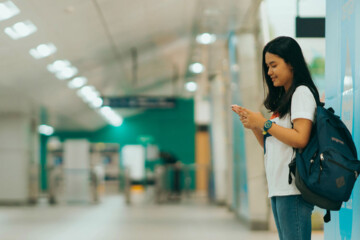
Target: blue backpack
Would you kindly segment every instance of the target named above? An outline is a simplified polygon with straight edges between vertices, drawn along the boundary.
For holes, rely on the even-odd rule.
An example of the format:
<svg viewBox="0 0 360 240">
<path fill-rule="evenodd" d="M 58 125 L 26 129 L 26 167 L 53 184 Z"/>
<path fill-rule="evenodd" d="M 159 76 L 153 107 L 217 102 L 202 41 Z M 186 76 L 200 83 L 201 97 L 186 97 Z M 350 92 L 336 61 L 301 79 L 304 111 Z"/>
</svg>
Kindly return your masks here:
<svg viewBox="0 0 360 240">
<path fill-rule="evenodd" d="M 324 217 L 324 222 L 331 221 L 330 210 L 340 210 L 342 203 L 348 201 L 351 195 L 356 180 L 360 171 L 360 162 L 357 158 L 357 151 L 351 135 L 344 123 L 341 120 L 339 116 L 335 115 L 333 108 L 325 109 L 323 104 L 319 100 L 313 92 L 317 105 L 315 119 L 315 124 L 313 124 L 312 130 L 309 142 L 304 149 L 296 149 L 296 156 L 289 165 L 290 170 L 289 175 L 289 185 L 292 181 L 291 172 L 295 177 L 295 183 L 305 201 L 327 210 L 326 214 Z"/>
</svg>

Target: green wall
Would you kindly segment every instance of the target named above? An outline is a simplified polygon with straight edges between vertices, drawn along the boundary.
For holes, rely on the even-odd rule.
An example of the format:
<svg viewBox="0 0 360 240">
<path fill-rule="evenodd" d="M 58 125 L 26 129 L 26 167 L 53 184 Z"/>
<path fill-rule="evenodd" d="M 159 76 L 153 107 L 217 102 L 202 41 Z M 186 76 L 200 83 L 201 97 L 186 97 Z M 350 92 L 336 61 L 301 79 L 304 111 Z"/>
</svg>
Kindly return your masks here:
<svg viewBox="0 0 360 240">
<path fill-rule="evenodd" d="M 194 103 L 192 99 L 177 99 L 176 107 L 172 109 L 153 109 L 147 110 L 140 114 L 131 117 L 125 118 L 123 123 L 120 127 L 106 126 L 94 132 L 55 132 L 53 136 L 58 136 L 60 140 L 79 138 L 85 138 L 92 142 L 117 143 L 122 147 L 129 144 L 140 144 L 139 136 L 152 136 L 154 144 L 158 145 L 160 149 L 172 153 L 177 156 L 179 160 L 185 164 L 191 164 L 195 162 L 195 134 L 194 111 Z M 46 183 L 42 183 L 43 190 L 46 185 Z"/>
</svg>

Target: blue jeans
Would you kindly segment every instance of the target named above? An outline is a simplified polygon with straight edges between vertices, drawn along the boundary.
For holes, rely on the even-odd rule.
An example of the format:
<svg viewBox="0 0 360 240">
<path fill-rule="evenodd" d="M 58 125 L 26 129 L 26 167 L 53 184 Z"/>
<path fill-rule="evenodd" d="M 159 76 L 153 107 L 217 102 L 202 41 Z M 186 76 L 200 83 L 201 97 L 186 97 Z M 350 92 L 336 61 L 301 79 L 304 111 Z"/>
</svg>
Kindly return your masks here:
<svg viewBox="0 0 360 240">
<path fill-rule="evenodd" d="M 273 213 L 279 236 L 280 240 L 311 240 L 311 216 L 314 206 L 304 201 L 301 195 L 290 195 L 288 196 L 279 196 L 271 197 L 271 202 Z"/>
</svg>

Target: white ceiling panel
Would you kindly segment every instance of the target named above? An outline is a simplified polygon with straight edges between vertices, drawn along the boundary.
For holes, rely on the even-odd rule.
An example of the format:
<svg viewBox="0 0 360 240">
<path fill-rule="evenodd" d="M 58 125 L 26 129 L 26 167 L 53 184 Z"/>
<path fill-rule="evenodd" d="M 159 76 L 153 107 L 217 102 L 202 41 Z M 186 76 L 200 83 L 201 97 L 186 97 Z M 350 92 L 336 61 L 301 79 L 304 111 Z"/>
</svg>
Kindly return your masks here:
<svg viewBox="0 0 360 240">
<path fill-rule="evenodd" d="M 187 69 L 188 60 L 194 50 L 194 34 L 199 31 L 209 29 L 223 34 L 227 33 L 231 20 L 235 25 L 245 21 L 249 6 L 261 1 L 242 0 L 238 1 L 232 0 L 215 1 L 211 0 L 63 0 L 52 1 L 46 0 L 12 0 L 20 9 L 21 13 L 0 23 L 0 72 L 0 89 L 9 94 L 13 93 L 19 101 L 30 102 L 39 108 L 44 106 L 49 114 L 50 123 L 58 130 L 94 130 L 107 124 L 102 117 L 81 100 L 77 95 L 75 90 L 68 89 L 66 80 L 61 81 L 47 71 L 46 66 L 58 59 L 68 59 L 79 71 L 78 76 L 85 76 L 88 80 L 88 84 L 94 86 L 105 96 L 143 95 L 162 96 L 184 95 L 184 91 L 182 86 Z M 25 20 L 30 20 L 39 28 L 34 34 L 22 39 L 12 40 L 3 32 L 4 28 Z M 29 53 L 30 49 L 40 44 L 53 42 L 57 48 L 57 53 L 44 59 L 34 60 Z M 117 112 L 125 116 L 139 113 L 139 109 L 118 109 Z M 4 110 L 0 105 L 0 112 Z"/>
</svg>

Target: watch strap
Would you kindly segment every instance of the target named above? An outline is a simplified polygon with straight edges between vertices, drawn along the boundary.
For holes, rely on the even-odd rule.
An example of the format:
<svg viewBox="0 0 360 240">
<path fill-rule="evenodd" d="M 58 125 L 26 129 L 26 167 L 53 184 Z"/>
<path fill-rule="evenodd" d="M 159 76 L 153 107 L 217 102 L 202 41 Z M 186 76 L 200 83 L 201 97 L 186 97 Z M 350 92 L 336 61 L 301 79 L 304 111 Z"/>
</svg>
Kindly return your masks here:
<svg viewBox="0 0 360 240">
<path fill-rule="evenodd" d="M 268 131 L 272 126 L 273 122 L 271 120 L 267 120 L 264 124 L 263 131 L 263 135 L 266 135 Z"/>
</svg>

